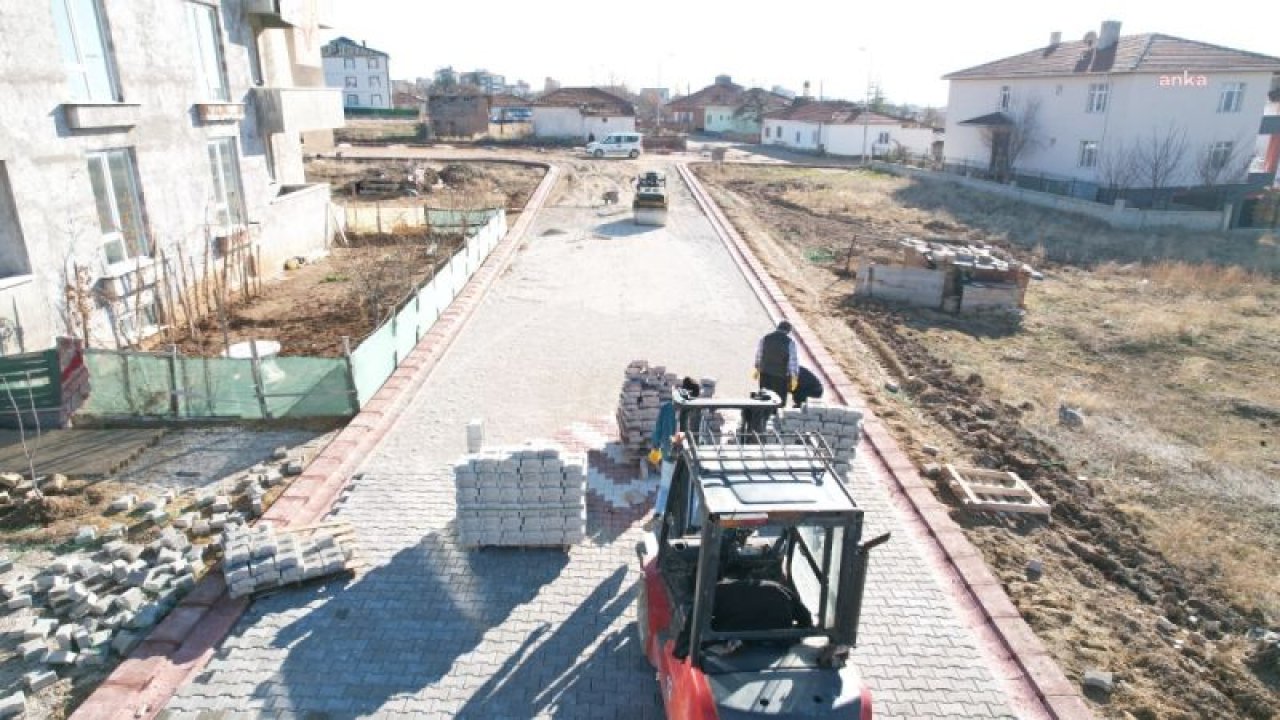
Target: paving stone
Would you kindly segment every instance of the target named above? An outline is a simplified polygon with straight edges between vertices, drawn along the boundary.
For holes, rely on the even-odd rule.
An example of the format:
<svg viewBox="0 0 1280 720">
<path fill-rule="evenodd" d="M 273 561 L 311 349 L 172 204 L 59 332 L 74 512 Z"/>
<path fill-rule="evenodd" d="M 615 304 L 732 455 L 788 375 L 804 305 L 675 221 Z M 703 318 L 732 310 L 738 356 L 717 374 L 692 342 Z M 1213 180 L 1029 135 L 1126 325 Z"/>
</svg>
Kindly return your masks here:
<svg viewBox="0 0 1280 720">
<path fill-rule="evenodd" d="M 90 642 L 90 646 L 99 649 L 109 646 L 112 641 L 113 635 L 112 631 L 108 629 L 91 633 Z"/>
<path fill-rule="evenodd" d="M 58 626 L 58 620 L 51 618 L 36 618 L 29 627 L 24 630 L 23 635 L 23 640 L 43 639 L 48 638 L 51 634 L 55 632 Z"/>
<path fill-rule="evenodd" d="M 232 509 L 232 503 L 230 497 L 223 495 L 217 495 L 209 507 L 211 512 L 215 514 L 226 513 Z"/>
<path fill-rule="evenodd" d="M 215 531 L 223 530 L 227 524 L 227 513 L 223 512 L 218 513 L 214 513 L 209 520 L 209 525 L 212 530 Z"/>
<path fill-rule="evenodd" d="M 122 630 L 117 633 L 111 643 L 111 649 L 117 654 L 121 656 L 127 656 L 141 640 L 141 635 L 128 630 Z"/>
<path fill-rule="evenodd" d="M 75 663 L 79 654 L 71 650 L 61 649 L 49 652 L 45 659 L 46 663 L 52 665 L 71 665 Z"/>
<path fill-rule="evenodd" d="M 283 469 L 284 475 L 289 476 L 297 476 L 302 474 L 304 467 L 301 460 L 290 460 Z"/>
<path fill-rule="evenodd" d="M 75 541 L 77 544 L 86 545 L 96 541 L 98 537 L 98 532 L 96 527 L 90 526 L 82 526 L 78 529 Z"/>
<path fill-rule="evenodd" d="M 149 628 L 159 622 L 163 617 L 164 612 L 162 608 L 155 604 L 147 604 L 142 607 L 131 617 L 124 623 L 124 627 L 133 630 L 140 630 Z"/>
<path fill-rule="evenodd" d="M 146 597 L 142 589 L 135 587 L 127 590 L 123 593 L 115 598 L 115 604 L 119 608 L 131 611 L 137 611 L 146 601 Z"/>
<path fill-rule="evenodd" d="M 174 527 L 185 530 L 192 528 L 199 519 L 200 517 L 198 513 L 192 512 L 187 512 L 180 515 L 174 519 Z"/>
<path fill-rule="evenodd" d="M 107 539 L 122 538 L 126 535 L 126 528 L 124 524 L 118 523 L 113 523 L 103 530 L 102 536 Z"/>
<path fill-rule="evenodd" d="M 24 642 L 18 645 L 17 650 L 22 657 L 24 661 L 31 662 L 42 661 L 48 651 L 48 643 L 43 639 L 33 639 Z"/>
<path fill-rule="evenodd" d="M 36 693 L 43 689 L 52 685 L 57 682 L 58 676 L 54 671 L 48 670 L 36 670 L 24 674 L 24 683 L 28 691 L 32 693 Z"/>
<path fill-rule="evenodd" d="M 5 556 L 0 556 L 0 574 L 6 573 L 13 569 L 14 565 L 13 560 Z"/>
<path fill-rule="evenodd" d="M 78 627 L 73 635 L 74 649 L 81 651 L 89 649 L 91 645 L 91 633 L 87 631 L 82 627 Z"/>
<path fill-rule="evenodd" d="M 137 503 L 137 499 L 136 495 L 131 494 L 127 494 L 118 497 L 110 504 L 108 509 L 113 512 L 131 512 L 135 507 Z"/>
<path fill-rule="evenodd" d="M 162 525 L 169 520 L 169 513 L 162 509 L 158 508 L 146 513 L 147 520 L 158 526 Z"/>
<path fill-rule="evenodd" d="M 14 717 L 21 714 L 25 711 L 26 698 L 23 692 L 19 691 L 0 699 L 0 718 Z"/>
<path fill-rule="evenodd" d="M 149 514 L 157 510 L 164 510 L 168 502 L 162 497 L 152 497 L 143 501 L 138 505 L 138 509 L 145 513 Z"/>
<path fill-rule="evenodd" d="M 1086 671 L 1083 680 L 1083 684 L 1086 688 L 1090 688 L 1101 692 L 1105 694 L 1110 694 L 1115 688 L 1114 674 L 1110 672 L 1093 669 Z"/>
<path fill-rule="evenodd" d="M 24 594 L 22 595 L 17 595 L 9 599 L 6 603 L 6 608 L 11 611 L 14 610 L 31 607 L 33 603 L 31 595 Z"/>
</svg>

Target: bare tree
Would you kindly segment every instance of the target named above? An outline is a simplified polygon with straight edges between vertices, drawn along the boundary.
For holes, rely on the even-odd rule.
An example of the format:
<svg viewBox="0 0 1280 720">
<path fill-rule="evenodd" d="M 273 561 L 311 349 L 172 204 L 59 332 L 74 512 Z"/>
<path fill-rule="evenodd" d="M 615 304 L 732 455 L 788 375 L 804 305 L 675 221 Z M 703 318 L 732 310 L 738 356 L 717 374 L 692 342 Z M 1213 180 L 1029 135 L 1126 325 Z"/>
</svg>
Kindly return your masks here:
<svg viewBox="0 0 1280 720">
<path fill-rule="evenodd" d="M 1136 186 L 1158 191 L 1168 187 L 1178 178 L 1185 162 L 1188 148 L 1185 130 L 1171 121 L 1163 130 L 1152 126 L 1150 134 L 1139 139 L 1132 149 L 1136 175 Z"/>
<path fill-rule="evenodd" d="M 1099 179 L 1102 185 L 1114 191 L 1129 189 L 1136 182 L 1138 170 L 1133 149 L 1124 144 L 1120 139 L 1103 145 L 1098 160 L 1097 170 Z"/>
<path fill-rule="evenodd" d="M 1201 184 L 1208 187 L 1212 187 L 1241 181 L 1247 174 L 1249 166 L 1253 159 L 1252 138 L 1245 137 L 1224 143 L 1207 145 L 1200 150 L 1195 159 L 1194 171 Z"/>
<path fill-rule="evenodd" d="M 989 125 L 983 127 L 982 140 L 989 151 L 992 160 L 991 170 L 999 181 L 1004 182 L 1011 177 L 1019 159 L 1041 145 L 1043 132 L 1040 118 L 1041 100 L 1035 96 L 1031 96 L 1020 107 L 1009 112 L 1010 122 L 1004 125 Z"/>
</svg>

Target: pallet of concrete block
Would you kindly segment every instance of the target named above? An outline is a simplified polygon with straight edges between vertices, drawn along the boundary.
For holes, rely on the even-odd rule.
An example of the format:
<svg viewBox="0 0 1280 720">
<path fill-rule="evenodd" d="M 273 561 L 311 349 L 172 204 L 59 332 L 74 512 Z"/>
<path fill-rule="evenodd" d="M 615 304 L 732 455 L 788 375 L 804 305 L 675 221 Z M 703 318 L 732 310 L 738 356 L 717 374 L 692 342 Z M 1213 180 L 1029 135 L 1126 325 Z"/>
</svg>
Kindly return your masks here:
<svg viewBox="0 0 1280 720">
<path fill-rule="evenodd" d="M 822 436 L 832 451 L 835 471 L 847 482 L 860 437 L 863 414 L 859 410 L 844 406 L 828 405 L 819 400 L 810 399 L 802 408 L 790 408 L 779 411 L 774 420 L 776 429 L 785 435 L 807 432 L 816 432 Z"/>
<path fill-rule="evenodd" d="M 949 489 L 965 509 L 974 512 L 1011 513 L 1050 516 L 1051 506 L 1036 493 L 1016 473 L 969 467 L 959 467 L 947 464 L 944 477 Z"/>
<path fill-rule="evenodd" d="M 586 516 L 585 502 L 587 463 L 585 454 L 567 452 L 552 444 L 532 444 L 515 448 L 488 448 L 462 458 L 454 464 L 458 534 L 460 545 L 470 548 L 493 546 L 563 547 L 579 543 L 585 538 Z"/>
<path fill-rule="evenodd" d="M 240 597 L 297 583 L 352 571 L 358 568 L 360 562 L 352 526 L 344 521 L 291 528 L 276 529 L 266 525 L 250 529 L 230 529 L 224 535 L 224 573 L 230 596 Z"/>
</svg>

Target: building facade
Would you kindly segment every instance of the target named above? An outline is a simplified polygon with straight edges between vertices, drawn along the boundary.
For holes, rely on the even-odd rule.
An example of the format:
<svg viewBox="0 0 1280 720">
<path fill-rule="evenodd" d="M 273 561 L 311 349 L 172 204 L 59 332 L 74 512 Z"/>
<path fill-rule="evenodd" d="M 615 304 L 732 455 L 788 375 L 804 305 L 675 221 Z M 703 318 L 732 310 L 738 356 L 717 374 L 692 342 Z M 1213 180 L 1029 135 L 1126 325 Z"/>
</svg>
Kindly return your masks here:
<svg viewBox="0 0 1280 720">
<path fill-rule="evenodd" d="M 337 37 L 322 47 L 325 80 L 328 87 L 341 89 L 345 108 L 388 109 L 393 107 L 393 88 L 389 71 L 389 55 L 345 37 Z"/>
<path fill-rule="evenodd" d="M 635 108 L 633 104 L 606 91 L 589 87 L 563 87 L 548 93 L 531 104 L 534 135 L 542 138 L 584 140 L 601 139 L 613 132 L 633 132 L 636 128 Z"/>
<path fill-rule="evenodd" d="M 880 157 L 892 154 L 899 148 L 913 155 L 931 154 L 941 135 L 939 131 L 913 122 L 872 112 L 862 112 L 860 104 L 846 101 L 820 101 L 797 97 L 789 107 L 765 114 L 761 132 L 761 143 L 804 151 L 851 157 Z"/>
<path fill-rule="evenodd" d="M 691 94 L 666 103 L 666 113 L 673 123 L 687 130 L 758 137 L 762 128 L 761 123 L 764 115 L 788 107 L 789 100 L 773 92 L 759 88 L 746 89 L 734 83 L 729 75 L 719 75 L 713 84 Z"/>
<path fill-rule="evenodd" d="M 1079 41 L 1062 42 L 1060 33 L 1053 33 L 1046 47 L 950 74 L 945 157 L 947 165 L 995 175 L 1004 180 L 1037 175 L 1070 181 L 1076 195 L 1092 198 L 1119 193 L 1137 197 L 1167 189 L 1244 184 L 1259 140 L 1266 97 L 1280 68 L 1280 59 L 1160 34 L 1120 36 L 1120 22 L 1108 21 Z"/>
<path fill-rule="evenodd" d="M 0 96 L 8 98 L 0 131 L 0 327 L 0 353 L 28 352 L 52 347 L 59 334 L 88 335 L 92 347 L 114 347 L 138 341 L 173 319 L 175 308 L 159 288 L 178 285 L 180 257 L 188 280 L 228 253 L 248 251 L 262 257 L 255 271 L 267 275 L 288 257 L 311 254 L 326 247 L 329 229 L 329 186 L 305 184 L 302 149 L 332 147 L 332 129 L 343 124 L 340 96 L 324 87 L 319 48 L 309 41 L 326 22 L 322 1 L 292 4 L 290 13 L 248 11 L 245 3 L 229 0 L 54 0 L 7 6 L 0 14 L 0 33 L 11 61 L 0 68 Z"/>
</svg>

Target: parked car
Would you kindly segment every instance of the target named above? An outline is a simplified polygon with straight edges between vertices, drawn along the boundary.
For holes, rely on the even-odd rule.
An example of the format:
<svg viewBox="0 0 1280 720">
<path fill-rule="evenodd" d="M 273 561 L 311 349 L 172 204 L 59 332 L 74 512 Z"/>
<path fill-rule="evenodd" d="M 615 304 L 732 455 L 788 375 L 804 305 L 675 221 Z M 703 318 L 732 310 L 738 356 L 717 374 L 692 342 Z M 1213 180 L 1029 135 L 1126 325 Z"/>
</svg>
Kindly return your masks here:
<svg viewBox="0 0 1280 720">
<path fill-rule="evenodd" d="M 642 145 L 642 135 L 638 133 L 628 132 L 611 133 L 602 140 L 588 143 L 586 150 L 587 154 L 598 158 L 609 156 L 625 156 L 633 159 L 639 157 L 643 150 Z"/>
</svg>

